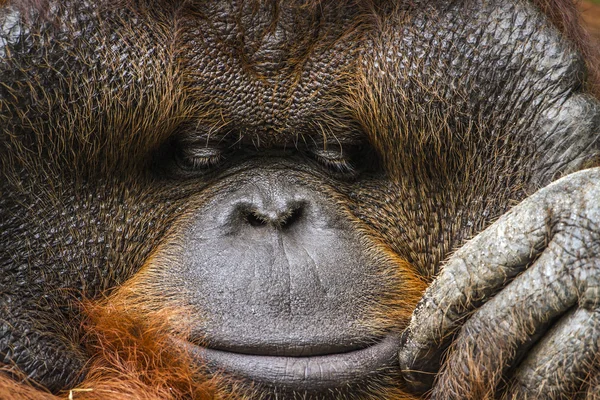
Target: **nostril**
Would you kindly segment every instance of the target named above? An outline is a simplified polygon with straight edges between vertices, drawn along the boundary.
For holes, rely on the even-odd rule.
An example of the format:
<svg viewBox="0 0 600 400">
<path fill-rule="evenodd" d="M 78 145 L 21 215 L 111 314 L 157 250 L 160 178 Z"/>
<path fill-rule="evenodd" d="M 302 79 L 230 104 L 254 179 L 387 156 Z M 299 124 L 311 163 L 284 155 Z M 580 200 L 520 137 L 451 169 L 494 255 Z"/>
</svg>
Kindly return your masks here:
<svg viewBox="0 0 600 400">
<path fill-rule="evenodd" d="M 246 215 L 246 220 L 248 224 L 254 227 L 261 227 L 266 226 L 268 222 L 267 221 L 264 217 L 256 213 L 251 212 Z"/>
<path fill-rule="evenodd" d="M 288 229 L 295 224 L 302 218 L 303 210 L 303 206 L 299 205 L 292 206 L 288 206 L 283 209 L 277 210 L 271 210 L 271 212 L 263 212 L 257 209 L 247 210 L 242 213 L 242 217 L 248 225 L 258 228 L 268 226 L 272 226 L 279 229 Z"/>
<path fill-rule="evenodd" d="M 279 226 L 283 229 L 287 228 L 295 224 L 301 219 L 302 215 L 302 207 L 295 207 L 290 212 L 285 215 L 280 216 L 280 221 Z"/>
</svg>

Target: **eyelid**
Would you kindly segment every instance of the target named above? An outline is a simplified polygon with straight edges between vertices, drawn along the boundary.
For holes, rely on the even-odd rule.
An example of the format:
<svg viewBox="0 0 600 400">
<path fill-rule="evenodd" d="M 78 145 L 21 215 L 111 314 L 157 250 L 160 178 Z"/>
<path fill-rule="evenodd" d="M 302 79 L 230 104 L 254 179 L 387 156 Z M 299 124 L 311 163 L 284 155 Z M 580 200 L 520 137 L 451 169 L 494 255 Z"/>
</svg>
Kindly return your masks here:
<svg viewBox="0 0 600 400">
<path fill-rule="evenodd" d="M 217 147 L 211 147 L 205 144 L 191 144 L 183 144 L 181 143 L 176 155 L 176 160 L 178 164 L 182 169 L 191 170 L 205 170 L 215 166 L 222 162 L 224 158 L 224 149 Z"/>
<path fill-rule="evenodd" d="M 332 150 L 314 149 L 312 153 L 316 160 L 329 169 L 335 172 L 347 175 L 351 175 L 355 174 L 356 170 L 349 157 L 346 156 L 342 151 Z"/>
<path fill-rule="evenodd" d="M 223 149 L 215 147 L 210 147 L 206 146 L 202 147 L 193 147 L 189 146 L 189 147 L 180 148 L 183 155 L 191 157 L 210 157 L 219 154 L 223 154 Z"/>
<path fill-rule="evenodd" d="M 346 158 L 343 152 L 343 151 L 334 150 L 326 149 L 316 149 L 312 152 L 316 155 L 320 157 L 325 157 L 331 159 L 344 159 Z"/>
</svg>

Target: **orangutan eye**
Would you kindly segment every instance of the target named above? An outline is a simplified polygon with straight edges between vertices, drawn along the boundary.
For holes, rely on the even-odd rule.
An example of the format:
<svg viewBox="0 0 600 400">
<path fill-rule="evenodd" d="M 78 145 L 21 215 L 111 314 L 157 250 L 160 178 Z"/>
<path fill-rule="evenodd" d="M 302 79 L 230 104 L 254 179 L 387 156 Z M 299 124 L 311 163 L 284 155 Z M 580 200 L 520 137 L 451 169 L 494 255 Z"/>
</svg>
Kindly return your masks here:
<svg viewBox="0 0 600 400">
<path fill-rule="evenodd" d="M 312 154 L 319 163 L 336 173 L 347 175 L 351 175 L 355 174 L 356 170 L 350 158 L 350 155 L 346 153 L 341 149 L 330 150 L 328 149 L 318 149 L 312 150 Z"/>
<path fill-rule="evenodd" d="M 179 146 L 175 156 L 177 165 L 184 170 L 201 172 L 205 170 L 208 170 L 220 164 L 225 158 L 223 150 L 219 148 L 211 147 L 197 147 L 188 145 L 186 146 Z"/>
</svg>

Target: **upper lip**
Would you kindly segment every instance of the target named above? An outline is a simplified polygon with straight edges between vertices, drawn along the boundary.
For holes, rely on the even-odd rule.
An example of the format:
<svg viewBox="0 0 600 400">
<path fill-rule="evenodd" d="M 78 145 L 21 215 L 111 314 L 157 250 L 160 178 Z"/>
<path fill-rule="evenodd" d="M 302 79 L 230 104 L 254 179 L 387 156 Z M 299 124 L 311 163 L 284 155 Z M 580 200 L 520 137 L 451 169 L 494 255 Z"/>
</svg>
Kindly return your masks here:
<svg viewBox="0 0 600 400">
<path fill-rule="evenodd" d="M 219 349 L 204 348 L 188 342 L 181 343 L 195 357 L 199 357 L 209 370 L 226 372 L 232 374 L 236 377 L 249 379 L 258 384 L 277 387 L 286 391 L 321 391 L 342 386 L 347 387 L 377 376 L 390 369 L 398 369 L 398 361 L 397 356 L 400 343 L 399 334 L 390 334 L 382 340 L 370 346 L 349 351 L 306 356 L 288 356 L 240 353 Z"/>
</svg>

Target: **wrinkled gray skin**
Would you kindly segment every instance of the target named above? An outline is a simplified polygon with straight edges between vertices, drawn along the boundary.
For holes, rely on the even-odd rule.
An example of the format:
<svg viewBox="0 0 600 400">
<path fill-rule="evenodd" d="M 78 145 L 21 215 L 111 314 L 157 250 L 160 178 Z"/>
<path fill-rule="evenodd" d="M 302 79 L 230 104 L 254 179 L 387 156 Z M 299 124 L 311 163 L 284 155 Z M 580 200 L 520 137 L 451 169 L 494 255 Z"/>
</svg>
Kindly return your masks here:
<svg viewBox="0 0 600 400">
<path fill-rule="evenodd" d="M 524 357 L 514 372 L 513 382 L 504 395 L 509 398 L 559 398 L 566 393 L 571 393 L 581 384 L 580 380 L 592 378 L 597 367 L 600 344 L 600 226 L 600 167 L 570 174 L 539 191 L 514 208 L 452 255 L 428 289 L 415 311 L 400 353 L 400 365 L 406 370 L 405 379 L 423 390 L 428 379 L 413 371 L 428 371 L 440 354 L 438 347 L 446 337 L 458 330 L 443 373 L 437 378 L 440 382 L 462 376 L 466 367 L 472 375 L 480 375 L 485 381 L 497 379 L 493 374 L 510 365 L 515 366 L 515 358 Z M 453 392 L 437 390 L 433 387 L 432 398 L 448 398 Z M 470 385 L 469 378 L 461 381 Z"/>
<path fill-rule="evenodd" d="M 585 91 L 585 66 L 574 45 L 563 36 L 527 1 L 422 1 L 396 1 L 397 6 L 366 10 L 354 5 L 323 6 L 315 25 L 285 1 L 275 22 L 269 10 L 238 20 L 235 1 L 189 2 L 189 10 L 172 1 L 154 10 L 115 10 L 101 2 L 53 1 L 46 24 L 10 5 L 0 13 L 0 361 L 16 366 L 54 392 L 77 384 L 88 357 L 79 342 L 78 315 L 70 301 L 95 296 L 132 278 L 182 215 L 199 217 L 181 241 L 185 262 L 163 270 L 157 285 L 166 297 L 210 311 L 221 325 L 204 327 L 221 347 L 252 353 L 250 357 L 279 353 L 282 367 L 306 350 L 327 357 L 316 369 L 330 361 L 331 349 L 348 349 L 353 339 L 373 339 L 358 322 L 370 317 L 345 290 L 349 280 L 361 296 L 376 286 L 384 292 L 391 281 L 376 276 L 371 282 L 368 262 L 379 259 L 362 246 L 373 238 L 345 232 L 349 224 L 375 234 L 395 255 L 412 263 L 424 279 L 433 280 L 392 356 L 410 388 L 420 393 L 433 387 L 433 398 L 466 398 L 477 382 L 491 386 L 496 395 L 559 398 L 589 390 L 585 378 L 594 378 L 600 331 L 598 312 L 600 173 L 595 169 L 578 172 L 598 157 L 599 101 Z M 283 246 L 267 246 L 263 235 L 240 235 L 248 220 L 235 220 L 235 195 L 257 204 L 289 200 L 290 208 L 258 225 L 284 226 L 294 212 L 297 195 L 317 213 L 295 225 L 301 245 L 282 255 Z M 183 171 L 155 154 L 174 138 L 189 153 L 211 136 L 211 147 L 234 137 L 236 154 L 211 171 Z M 324 142 L 338 149 L 348 142 L 370 147 L 374 166 L 348 180 L 316 163 L 307 144 Z M 308 380 L 292 368 L 291 377 L 267 371 L 259 379 L 288 390 L 291 381 L 318 397 L 348 394 L 344 381 L 332 382 L 322 394 L 318 375 Z M 240 243 L 251 248 L 259 241 L 257 257 L 277 260 L 265 266 L 243 263 L 241 276 L 212 275 L 212 271 L 231 268 L 218 254 L 237 254 Z M 383 366 L 366 352 L 341 358 L 340 365 L 352 361 L 363 377 Z M 336 297 L 317 296 L 312 272 L 324 266 Z M 234 292 L 196 284 L 200 275 L 244 290 Z M 332 243 L 303 228 L 321 224 L 338 237 Z M 299 265 L 293 291 L 281 284 L 290 265 Z M 334 247 L 342 260 L 360 263 L 335 275 Z M 225 365 L 253 372 L 239 357 L 222 357 Z M 239 225 L 232 244 L 212 239 Z M 250 195 L 236 190 L 261 176 Z M 399 333 L 406 325 L 392 321 L 384 333 Z M 264 291 L 242 286 L 254 275 Z M 326 265 L 309 265 L 308 248 Z M 452 342 L 446 362 L 440 373 L 440 356 Z M 293 74 L 285 67 L 306 56 Z M 253 65 L 255 75 L 242 68 L 241 58 Z M 204 229 L 219 231 L 203 242 Z M 235 343 L 241 331 L 251 340 Z M 269 368 L 262 358 L 258 374 Z M 311 40 L 330 42 L 318 47 Z M 249 300 L 257 309 L 243 308 Z M 262 218 L 275 209 L 262 209 Z"/>
</svg>

